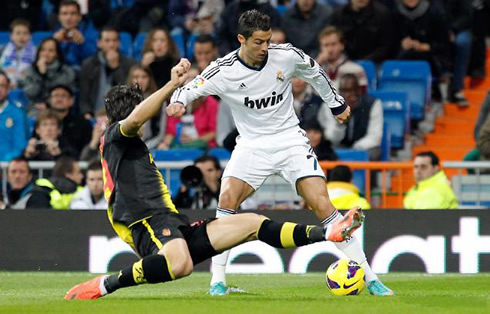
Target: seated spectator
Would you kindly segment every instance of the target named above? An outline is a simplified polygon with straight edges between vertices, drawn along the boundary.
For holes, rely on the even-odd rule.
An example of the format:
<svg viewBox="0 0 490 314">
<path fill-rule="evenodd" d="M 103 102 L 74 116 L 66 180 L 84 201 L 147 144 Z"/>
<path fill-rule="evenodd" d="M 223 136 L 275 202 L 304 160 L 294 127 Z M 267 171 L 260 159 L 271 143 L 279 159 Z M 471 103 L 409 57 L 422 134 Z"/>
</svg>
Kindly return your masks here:
<svg viewBox="0 0 490 314">
<path fill-rule="evenodd" d="M 323 101 L 321 97 L 316 94 L 311 86 L 304 81 L 298 78 L 293 77 L 291 80 L 293 96 L 293 106 L 297 116 L 300 122 L 300 125 L 318 121 L 318 115 L 322 107 L 327 105 Z"/>
<path fill-rule="evenodd" d="M 105 108 L 101 108 L 96 114 L 95 119 L 96 121 L 92 130 L 90 142 L 83 148 L 80 157 L 80 161 L 88 161 L 96 159 L 100 159 L 100 150 L 99 148 L 100 144 L 100 140 L 104 132 L 109 124 L 108 119 Z"/>
<path fill-rule="evenodd" d="M 17 105 L 8 100 L 10 82 L 6 73 L 0 70 L 0 153 L 0 161 L 9 161 L 16 157 L 20 156 L 27 144 L 28 133 L 26 115 L 23 109 L 18 107 Z"/>
<path fill-rule="evenodd" d="M 297 0 L 295 5 L 287 10 L 282 17 L 281 27 L 284 31 L 290 43 L 298 48 L 302 49 L 306 53 L 311 56 L 314 56 L 318 54 L 318 42 L 317 37 L 320 32 L 326 25 L 330 24 L 330 20 L 333 10 L 329 7 L 321 4 L 314 0 Z"/>
<path fill-rule="evenodd" d="M 354 74 L 358 79 L 360 87 L 364 93 L 367 89 L 368 81 L 364 69 L 358 64 L 350 60 L 344 52 L 345 42 L 342 34 L 335 26 L 329 26 L 322 30 L 319 36 L 318 35 L 320 46 L 320 52 L 317 57 L 317 61 L 323 68 L 328 75 L 334 86 L 338 90 L 340 77 L 349 73 Z"/>
<path fill-rule="evenodd" d="M 346 103 L 351 109 L 351 119 L 345 124 L 339 124 L 332 115 L 330 111 L 322 108 L 319 120 L 325 128 L 325 137 L 332 142 L 335 147 L 341 147 L 362 150 L 367 150 L 369 154 L 369 160 L 373 161 L 381 159 L 381 144 L 383 133 L 383 109 L 380 101 L 366 94 L 362 94 L 356 75 L 351 74 L 345 74 L 340 80 L 340 85 L 339 92 L 345 99 Z"/>
<path fill-rule="evenodd" d="M 164 28 L 156 28 L 149 32 L 145 40 L 143 48 L 141 64 L 146 67 L 149 67 L 154 75 L 155 80 L 159 89 L 166 84 L 170 79 L 170 72 L 172 67 L 177 64 L 179 57 L 179 52 L 177 46 L 167 30 Z"/>
<path fill-rule="evenodd" d="M 67 210 L 76 192 L 80 191 L 82 188 L 80 185 L 83 179 L 83 174 L 77 162 L 73 159 L 67 156 L 63 156 L 57 160 L 53 170 L 52 175 L 49 179 L 43 178 L 37 179 L 30 198 L 27 202 L 26 208 L 46 209 Z"/>
<path fill-rule="evenodd" d="M 73 210 L 74 209 L 92 209 L 107 210 L 108 205 L 104 197 L 103 188 L 103 177 L 102 168 L 100 160 L 93 160 L 89 165 L 87 169 L 86 176 L 86 185 L 74 195 L 69 208 Z"/>
<path fill-rule="evenodd" d="M 217 58 L 217 54 L 218 52 L 215 40 L 212 36 L 208 35 L 201 35 L 196 38 L 193 51 L 194 57 L 194 61 L 198 68 L 201 73 L 211 62 Z"/>
<path fill-rule="evenodd" d="M 22 19 L 15 19 L 10 25 L 10 41 L 6 46 L 3 51 L 0 58 L 0 68 L 9 76 L 11 88 L 22 88 L 27 68 L 29 68 L 35 59 L 36 49 L 32 41 L 29 21 Z"/>
<path fill-rule="evenodd" d="M 213 96 L 205 96 L 195 100 L 187 106 L 186 112 L 181 118 L 167 117 L 167 125 L 164 138 L 158 149 L 167 149 L 176 147 L 187 148 L 200 148 L 204 149 L 209 148 L 216 147 L 216 126 L 219 103 Z M 189 72 L 189 81 L 194 79 L 200 73 L 195 66 Z"/>
<path fill-rule="evenodd" d="M 158 115 L 156 115 L 150 120 L 145 123 L 142 128 L 143 134 L 142 139 L 150 149 L 155 148 L 162 142 L 166 125 L 166 121 L 167 117 L 166 112 L 163 108 Z M 135 64 L 130 69 L 126 84 L 130 86 L 137 84 L 143 93 L 144 98 L 146 98 L 152 94 L 157 90 L 156 82 L 150 69 L 139 64 Z"/>
<path fill-rule="evenodd" d="M 68 86 L 62 85 L 58 85 L 50 88 L 49 105 L 53 112 L 57 114 L 61 122 L 61 128 L 62 132 L 60 136 L 61 139 L 72 146 L 76 151 L 77 159 L 84 146 L 89 143 L 92 129 L 91 123 L 83 118 L 79 115 L 75 114 L 72 110 L 75 100 L 72 90 Z"/>
<path fill-rule="evenodd" d="M 286 34 L 283 29 L 282 29 L 278 27 L 274 27 L 273 29 L 272 27 L 272 36 L 270 42 L 274 44 L 282 44 L 287 43 L 287 39 Z"/>
<path fill-rule="evenodd" d="M 374 0 L 350 0 L 348 4 L 335 10 L 332 16 L 332 24 L 338 28 L 344 35 L 346 45 L 345 48 L 348 57 L 354 60 L 370 60 L 379 63 L 393 56 L 395 48 L 393 44 L 395 40 L 394 22 L 390 11 L 380 3 Z"/>
<path fill-rule="evenodd" d="M 338 156 L 333 149 L 330 142 L 326 140 L 323 133 L 324 131 L 320 124 L 315 120 L 311 120 L 300 126 L 305 130 L 310 141 L 310 144 L 316 156 L 318 161 L 330 160 L 331 161 L 338 160 Z"/>
<path fill-rule="evenodd" d="M 439 79 L 447 68 L 448 61 L 447 57 L 449 49 L 449 41 L 448 30 L 443 15 L 426 0 L 401 0 L 398 5 L 398 11 L 395 19 L 398 32 L 398 41 L 400 49 L 397 59 L 412 60 L 425 60 L 430 64 L 432 76 Z M 432 83 L 434 99 L 440 100 L 441 96 L 438 83 Z"/>
<path fill-rule="evenodd" d="M 359 190 L 353 183 L 353 179 L 352 172 L 348 166 L 340 165 L 333 168 L 329 173 L 327 184 L 327 188 L 330 199 L 335 208 L 340 209 L 349 209 L 359 205 L 363 210 L 370 209 L 370 205 L 367 200 L 359 195 Z"/>
<path fill-rule="evenodd" d="M 439 163 L 439 158 L 431 151 L 418 153 L 414 160 L 414 166 L 413 170 L 416 183 L 407 193 L 404 199 L 404 207 L 407 209 L 453 209 L 458 207 L 458 202 L 450 185 L 449 181 L 444 173 L 440 168 Z"/>
<path fill-rule="evenodd" d="M 171 29 L 186 34 L 210 34 L 214 33 L 214 24 L 218 19 L 225 7 L 225 0 L 192 1 L 170 0 L 168 6 L 168 19 Z"/>
<path fill-rule="evenodd" d="M 27 160 L 21 157 L 17 157 L 9 162 L 7 170 L 7 195 L 5 195 L 3 202 L 0 198 L 0 209 L 26 209 L 26 204 L 31 195 L 31 191 L 33 187 L 32 177 L 32 173 Z"/>
<path fill-rule="evenodd" d="M 97 45 L 99 49 L 96 54 L 85 60 L 82 65 L 80 76 L 80 106 L 81 112 L 86 119 L 91 119 L 96 111 L 104 107 L 104 101 L 105 95 L 113 85 L 125 84 L 130 67 L 136 63 L 136 61 L 126 57 L 119 51 L 120 47 L 120 40 L 118 31 L 114 28 L 110 27 L 104 27 L 101 31 Z"/>
<path fill-rule="evenodd" d="M 46 109 L 38 114 L 35 125 L 35 136 L 30 139 L 23 153 L 24 157 L 29 160 L 45 161 L 57 159 L 62 153 L 74 157 L 76 156 L 76 150 L 71 145 L 60 138 L 61 130 L 61 122 L 57 114 L 50 109 Z"/>
<path fill-rule="evenodd" d="M 53 87 L 57 85 L 63 84 L 73 89 L 75 81 L 75 73 L 71 67 L 66 64 L 58 42 L 53 38 L 46 38 L 41 43 L 38 49 L 35 60 L 30 68 L 27 68 L 24 86 L 24 91 L 31 104 L 29 108 L 29 116 L 35 116 L 39 111 L 47 108 L 47 102 L 49 95 L 49 90 Z"/>
<path fill-rule="evenodd" d="M 220 56 L 223 56 L 234 50 L 239 48 L 240 45 L 237 39 L 238 29 L 238 20 L 241 14 L 249 10 L 255 9 L 266 14 L 271 18 L 271 27 L 276 27 L 280 25 L 280 17 L 276 9 L 268 1 L 250 0 L 234 0 L 225 7 L 217 24 L 217 43 Z"/>
<path fill-rule="evenodd" d="M 71 0 L 62 0 L 59 5 L 58 12 L 58 19 L 61 27 L 55 32 L 53 36 L 61 45 L 61 49 L 66 61 L 69 65 L 73 66 L 78 70 L 83 60 L 94 54 L 96 49 L 97 32 L 90 21 L 82 21 L 81 8 L 77 1 Z"/>
</svg>

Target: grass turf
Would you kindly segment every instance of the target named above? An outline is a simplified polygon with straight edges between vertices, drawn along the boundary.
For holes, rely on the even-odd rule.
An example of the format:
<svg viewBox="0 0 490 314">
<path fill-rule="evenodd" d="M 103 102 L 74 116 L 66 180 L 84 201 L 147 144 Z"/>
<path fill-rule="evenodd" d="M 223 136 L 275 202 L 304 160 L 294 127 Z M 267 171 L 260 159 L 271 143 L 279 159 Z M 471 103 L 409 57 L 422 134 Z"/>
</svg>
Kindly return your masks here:
<svg viewBox="0 0 490 314">
<path fill-rule="evenodd" d="M 228 282 L 249 292 L 221 297 L 211 297 L 206 294 L 210 276 L 206 273 L 196 273 L 185 279 L 170 283 L 154 285 L 146 285 L 119 290 L 113 294 L 95 301 L 64 301 L 63 297 L 67 290 L 78 283 L 94 277 L 86 273 L 20 272 L 0 272 L 0 313 L 19 313 L 32 312 L 57 313 L 62 312 L 73 313 L 77 312 L 92 313 L 148 313 L 152 312 L 169 313 L 340 313 L 417 313 L 490 313 L 490 274 L 472 275 L 442 275 L 432 276 L 420 274 L 393 274 L 381 276 L 382 281 L 396 291 L 397 297 L 371 297 L 365 289 L 360 296 L 336 297 L 330 294 L 324 283 L 324 275 L 319 273 L 303 275 L 228 275 Z"/>
</svg>

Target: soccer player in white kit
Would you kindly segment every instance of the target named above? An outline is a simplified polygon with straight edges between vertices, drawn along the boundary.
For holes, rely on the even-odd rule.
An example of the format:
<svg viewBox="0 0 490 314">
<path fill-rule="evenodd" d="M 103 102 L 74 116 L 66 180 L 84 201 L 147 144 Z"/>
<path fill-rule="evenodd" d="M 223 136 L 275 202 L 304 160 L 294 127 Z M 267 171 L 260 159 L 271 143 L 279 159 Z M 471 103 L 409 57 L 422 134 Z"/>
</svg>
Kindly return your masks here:
<svg viewBox="0 0 490 314">
<path fill-rule="evenodd" d="M 241 44 L 240 48 L 213 62 L 195 79 L 174 92 L 167 110 L 169 116 L 179 117 L 184 114 L 186 105 L 201 96 L 216 95 L 230 105 L 239 134 L 236 146 L 224 171 L 216 217 L 222 217 L 234 214 L 243 201 L 257 190 L 270 175 L 277 174 L 286 179 L 312 209 L 326 227 L 343 217 L 332 204 L 329 199 L 325 183 L 325 176 L 310 145 L 305 131 L 301 129 L 293 107 L 291 77 L 298 77 L 311 84 L 330 108 L 339 123 L 349 121 L 350 109 L 332 85 L 325 72 L 313 58 L 289 44 L 274 45 L 269 43 L 272 33 L 268 16 L 255 10 L 245 11 L 240 17 L 238 24 L 238 39 Z M 356 261 L 364 268 L 370 293 L 376 295 L 394 295 L 393 291 L 384 285 L 371 269 L 357 239 L 354 237 L 347 241 L 336 243 L 337 247 L 351 259 Z M 210 295 L 223 295 L 228 293 L 225 276 L 225 268 L 229 253 L 228 251 L 212 258 L 213 275 L 210 290 Z"/>
</svg>

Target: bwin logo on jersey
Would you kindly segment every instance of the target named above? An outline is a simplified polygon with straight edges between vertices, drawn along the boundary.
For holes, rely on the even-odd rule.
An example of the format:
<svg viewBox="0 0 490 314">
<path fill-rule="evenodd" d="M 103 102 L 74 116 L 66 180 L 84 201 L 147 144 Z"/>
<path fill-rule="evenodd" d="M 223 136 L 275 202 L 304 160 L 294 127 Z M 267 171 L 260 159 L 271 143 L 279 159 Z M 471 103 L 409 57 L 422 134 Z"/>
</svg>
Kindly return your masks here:
<svg viewBox="0 0 490 314">
<path fill-rule="evenodd" d="M 283 98 L 282 94 L 280 94 L 276 96 L 276 91 L 272 92 L 272 96 L 255 100 L 250 100 L 249 97 L 245 97 L 244 101 L 244 105 L 252 109 L 256 108 L 257 109 L 267 108 L 269 105 L 273 106 L 277 104 L 281 101 L 284 99 Z"/>
</svg>

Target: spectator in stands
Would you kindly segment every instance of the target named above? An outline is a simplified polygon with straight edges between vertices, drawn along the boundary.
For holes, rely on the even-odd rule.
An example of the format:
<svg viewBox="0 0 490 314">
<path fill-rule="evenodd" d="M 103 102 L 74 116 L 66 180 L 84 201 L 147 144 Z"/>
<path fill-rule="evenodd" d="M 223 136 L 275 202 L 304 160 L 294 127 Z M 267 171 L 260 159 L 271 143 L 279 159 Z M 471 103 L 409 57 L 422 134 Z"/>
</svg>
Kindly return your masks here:
<svg viewBox="0 0 490 314">
<path fill-rule="evenodd" d="M 326 106 L 321 97 L 316 94 L 311 86 L 304 81 L 298 78 L 291 78 L 293 97 L 294 97 L 293 106 L 301 125 L 307 123 L 314 121 L 318 121 L 318 114 L 320 111 L 321 107 Z"/>
<path fill-rule="evenodd" d="M 215 39 L 209 35 L 199 35 L 195 40 L 193 52 L 194 56 L 194 61 L 198 68 L 201 73 L 211 62 L 217 58 L 217 54 L 218 52 Z"/>
<path fill-rule="evenodd" d="M 464 96 L 463 92 L 464 86 L 464 78 L 467 72 L 470 58 L 472 39 L 471 33 L 473 12 L 472 1 L 466 0 L 448 0 L 446 3 L 446 10 L 450 18 L 450 40 L 455 47 L 455 51 L 453 61 L 453 77 L 449 92 L 449 101 L 457 103 L 459 105 L 464 106 L 468 105 L 468 101 Z"/>
<path fill-rule="evenodd" d="M 93 160 L 89 165 L 87 169 L 86 176 L 86 185 L 80 190 L 75 194 L 70 204 L 70 209 L 90 209 L 107 210 L 107 203 L 104 197 L 103 188 L 103 177 L 102 168 L 100 160 Z"/>
<path fill-rule="evenodd" d="M 363 210 L 370 209 L 370 205 L 368 201 L 359 195 L 359 190 L 353 183 L 353 178 L 351 169 L 347 166 L 343 165 L 338 165 L 330 171 L 327 183 L 327 187 L 330 199 L 333 205 L 338 209 L 348 209 L 359 205 Z"/>
<path fill-rule="evenodd" d="M 297 0 L 295 5 L 287 10 L 282 17 L 282 22 L 281 26 L 292 45 L 305 51 L 308 55 L 313 56 L 318 55 L 318 35 L 323 28 L 330 23 L 330 18 L 333 11 L 330 7 L 320 4 L 315 0 Z"/>
<path fill-rule="evenodd" d="M 364 93 L 367 89 L 368 82 L 366 74 L 363 68 L 358 64 L 350 60 L 344 52 L 345 43 L 342 33 L 334 26 L 328 26 L 321 31 L 318 37 L 320 46 L 320 52 L 317 57 L 317 61 L 323 68 L 328 75 L 334 86 L 338 89 L 340 77 L 348 73 L 354 74 L 358 78 L 359 84 Z"/>
<path fill-rule="evenodd" d="M 373 0 L 350 0 L 349 4 L 345 6 L 337 8 L 332 15 L 332 24 L 338 28 L 344 35 L 346 45 L 345 48 L 347 55 L 353 60 L 371 60 L 378 63 L 390 58 L 394 55 L 394 43 L 396 39 L 393 25 L 394 25 L 391 12 L 381 4 Z"/>
<path fill-rule="evenodd" d="M 481 127 L 477 140 L 477 147 L 480 154 L 480 160 L 490 161 L 490 115 L 487 115 L 486 119 L 482 126 Z M 485 169 L 485 173 L 488 173 L 490 169 Z"/>
<path fill-rule="evenodd" d="M 486 97 L 484 100 L 482 105 L 481 105 L 477 121 L 475 126 L 474 133 L 474 138 L 477 139 L 482 125 L 490 114 L 490 92 L 489 90 Z"/>
<path fill-rule="evenodd" d="M 369 160 L 381 160 L 381 144 L 383 133 L 383 109 L 380 101 L 366 94 L 362 94 L 357 78 L 354 74 L 346 74 L 340 78 L 340 85 L 339 92 L 345 99 L 346 103 L 351 109 L 351 119 L 345 124 L 339 124 L 334 118 L 330 111 L 322 108 L 319 120 L 325 128 L 325 137 L 332 142 L 335 147 L 342 147 L 368 151 L 369 155 Z"/>
<path fill-rule="evenodd" d="M 256 0 L 232 0 L 225 8 L 221 15 L 221 17 L 217 23 L 217 41 L 219 53 L 222 57 L 231 51 L 239 48 L 239 42 L 237 39 L 238 30 L 237 29 L 239 16 L 246 11 L 255 9 L 268 15 L 271 19 L 271 26 L 276 27 L 280 25 L 280 17 L 276 9 L 268 1 Z"/>
<path fill-rule="evenodd" d="M 53 36 L 61 45 L 62 52 L 68 64 L 78 69 L 84 59 L 94 54 L 97 48 L 96 42 L 97 40 L 97 32 L 90 21 L 82 21 L 81 7 L 76 0 L 62 0 L 59 5 L 58 14 L 58 19 L 61 27 L 55 32 Z"/>
<path fill-rule="evenodd" d="M 210 34 L 214 33 L 214 24 L 217 20 L 225 7 L 225 0 L 192 1 L 170 0 L 168 7 L 168 20 L 173 31 L 177 31 L 184 34 Z"/>
<path fill-rule="evenodd" d="M 95 113 L 104 106 L 104 98 L 107 91 L 113 86 L 120 84 L 125 84 L 129 70 L 137 61 L 126 57 L 119 51 L 120 47 L 120 40 L 118 31 L 112 27 L 104 27 L 101 31 L 97 45 L 99 49 L 96 54 L 84 61 L 82 67 L 80 75 L 80 108 L 82 113 L 86 119 L 91 119 Z"/>
<path fill-rule="evenodd" d="M 8 100 L 10 82 L 6 73 L 0 70 L 0 153 L 0 161 L 9 161 L 16 157 L 20 156 L 27 144 L 27 140 L 28 134 L 26 116 L 24 110 Z"/>
<path fill-rule="evenodd" d="M 167 30 L 164 28 L 158 27 L 149 32 L 145 40 L 143 48 L 141 64 L 150 68 L 154 76 L 158 88 L 159 88 L 166 84 L 170 79 L 170 74 L 171 68 L 179 61 L 179 52 L 177 46 Z"/>
<path fill-rule="evenodd" d="M 142 129 L 143 133 L 142 139 L 150 149 L 155 148 L 161 143 L 165 134 L 167 116 L 165 110 L 161 110 L 159 114 L 155 115 L 152 119 L 148 121 L 144 124 Z M 139 64 L 134 64 L 131 68 L 129 72 L 126 84 L 131 86 L 137 84 L 141 90 L 145 99 L 157 90 L 156 82 L 150 69 Z"/>
<path fill-rule="evenodd" d="M 448 29 L 442 13 L 435 8 L 426 0 L 402 0 L 398 5 L 398 11 L 396 15 L 396 27 L 398 31 L 398 41 L 400 49 L 398 56 L 399 59 L 412 60 L 426 60 L 430 64 L 433 77 L 439 78 L 443 75 L 447 68 L 448 61 L 449 43 Z M 437 100 L 441 99 L 438 83 L 433 83 L 433 97 Z"/>
<path fill-rule="evenodd" d="M 41 43 L 37 52 L 35 60 L 30 68 L 27 69 L 24 87 L 24 91 L 31 104 L 29 108 L 29 116 L 35 116 L 41 110 L 46 109 L 49 95 L 49 90 L 54 86 L 61 84 L 68 86 L 73 90 L 75 82 L 75 73 L 73 69 L 65 63 L 64 57 L 59 44 L 54 38 L 46 38 Z"/>
<path fill-rule="evenodd" d="M 52 175 L 49 179 L 43 178 L 38 179 L 35 181 L 35 185 L 32 191 L 32 195 L 27 202 L 27 208 L 46 209 L 67 210 L 76 192 L 82 189 L 81 185 L 83 178 L 83 174 L 77 162 L 73 159 L 67 156 L 63 156 L 57 160 L 53 170 Z"/>
<path fill-rule="evenodd" d="M 33 187 L 32 177 L 32 173 L 27 160 L 21 157 L 17 157 L 9 162 L 7 170 L 7 195 L 5 195 L 3 202 L 0 198 L 0 208 L 15 209 L 25 209 L 27 202 L 31 195 L 31 191 Z"/>
<path fill-rule="evenodd" d="M 178 193 L 173 200 L 176 207 L 181 208 L 204 209 L 215 209 L 218 204 L 222 171 L 220 163 L 216 157 L 208 155 L 204 155 L 194 160 L 194 166 L 200 170 L 202 174 L 202 179 L 200 183 L 198 183 L 197 187 L 192 187 L 185 184 L 181 185 Z M 191 196 L 190 189 L 195 188 L 194 192 Z"/>
<path fill-rule="evenodd" d="M 15 19 L 10 25 L 10 41 L 6 46 L 3 51 L 0 58 L 0 68 L 9 76 L 11 88 L 22 88 L 27 68 L 29 68 L 35 59 L 36 49 L 32 41 L 29 21 L 22 19 Z"/>
<path fill-rule="evenodd" d="M 316 156 L 319 161 L 328 160 L 338 160 L 338 156 L 333 149 L 330 142 L 326 140 L 323 133 L 324 131 L 320 124 L 316 120 L 312 120 L 300 125 L 305 130 L 310 141 L 310 144 L 313 149 Z"/>
<path fill-rule="evenodd" d="M 176 147 L 187 148 L 201 148 L 203 149 L 216 147 L 216 129 L 219 104 L 217 100 L 212 96 L 205 96 L 195 100 L 188 106 L 185 114 L 181 118 L 167 117 L 167 125 L 164 138 L 162 142 L 159 146 L 160 149 L 167 149 Z M 189 82 L 192 80 L 201 80 L 202 78 L 196 77 L 200 72 L 194 65 L 189 72 Z"/>
<path fill-rule="evenodd" d="M 82 149 L 80 156 L 80 160 L 84 161 L 88 161 L 96 159 L 100 159 L 100 151 L 99 149 L 101 136 L 106 129 L 109 124 L 108 122 L 108 118 L 106 114 L 105 108 L 101 108 L 95 115 L 95 121 L 96 121 L 92 130 L 90 142 Z"/>
<path fill-rule="evenodd" d="M 444 173 L 440 168 L 439 163 L 439 157 L 430 151 L 418 153 L 414 160 L 414 166 L 413 170 L 416 183 L 407 193 L 404 199 L 404 207 L 407 209 L 450 209 L 457 208 L 459 204 L 451 188 L 449 181 Z"/>
<path fill-rule="evenodd" d="M 50 89 L 49 103 L 50 107 L 58 116 L 61 122 L 61 128 L 62 132 L 59 138 L 72 146 L 76 151 L 77 159 L 84 146 L 89 143 L 92 127 L 90 122 L 72 111 L 75 100 L 72 89 L 65 85 L 57 85 Z"/>
<path fill-rule="evenodd" d="M 478 85 L 485 77 L 486 68 L 485 66 L 487 58 L 487 50 L 486 39 L 490 34 L 490 20 L 488 17 L 490 13 L 490 0 L 474 0 L 472 3 L 473 10 L 472 29 L 472 43 L 471 58 L 469 66 L 469 73 L 472 78 L 470 83 L 472 87 Z"/>
<path fill-rule="evenodd" d="M 35 136 L 30 139 L 27 146 L 24 151 L 23 156 L 29 160 L 36 160 L 40 161 L 53 160 L 57 159 L 63 153 L 71 156 L 76 157 L 76 151 L 70 144 L 65 142 L 64 139 L 60 138 L 61 128 L 61 122 L 57 114 L 50 109 L 47 109 L 38 113 L 35 125 Z"/>
<path fill-rule="evenodd" d="M 272 32 L 271 43 L 276 44 L 283 44 L 287 42 L 287 39 L 286 34 L 283 29 L 282 29 L 278 27 L 274 27 L 273 29 L 272 27 Z"/>
</svg>

